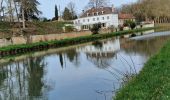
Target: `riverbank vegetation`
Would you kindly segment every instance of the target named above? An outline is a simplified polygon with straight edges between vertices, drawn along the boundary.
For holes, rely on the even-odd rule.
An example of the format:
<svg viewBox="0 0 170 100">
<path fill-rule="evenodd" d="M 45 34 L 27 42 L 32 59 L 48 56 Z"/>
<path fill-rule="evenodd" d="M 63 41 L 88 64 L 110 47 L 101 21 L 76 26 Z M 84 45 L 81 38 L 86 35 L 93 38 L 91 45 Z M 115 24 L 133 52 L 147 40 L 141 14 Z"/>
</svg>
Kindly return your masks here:
<svg viewBox="0 0 170 100">
<path fill-rule="evenodd" d="M 124 31 L 116 32 L 108 34 L 101 34 L 85 36 L 74 38 L 70 38 L 61 40 L 51 41 L 41 42 L 29 44 L 13 45 L 8 46 L 4 47 L 1 47 L 0 50 L 0 56 L 2 57 L 6 56 L 13 55 L 21 54 L 35 51 L 39 51 L 51 48 L 56 48 L 65 46 L 69 46 L 70 45 L 83 43 L 91 41 L 95 41 L 99 39 L 103 39 L 111 37 L 116 36 L 127 34 L 138 32 L 140 32 L 150 30 L 155 28 L 144 28 L 142 29 L 137 29 Z"/>
<path fill-rule="evenodd" d="M 154 25 L 156 26 L 154 27 L 160 27 L 154 31 L 158 32 L 165 31 L 170 31 L 170 23 L 159 23 Z"/>
<path fill-rule="evenodd" d="M 158 54 L 152 57 L 151 58 L 145 65 L 143 69 L 140 73 L 139 75 L 138 75 L 129 81 L 131 82 L 128 83 L 119 91 L 114 99 L 117 100 L 155 100 L 169 100 L 170 98 L 170 60 L 170 40 L 160 51 Z"/>
</svg>

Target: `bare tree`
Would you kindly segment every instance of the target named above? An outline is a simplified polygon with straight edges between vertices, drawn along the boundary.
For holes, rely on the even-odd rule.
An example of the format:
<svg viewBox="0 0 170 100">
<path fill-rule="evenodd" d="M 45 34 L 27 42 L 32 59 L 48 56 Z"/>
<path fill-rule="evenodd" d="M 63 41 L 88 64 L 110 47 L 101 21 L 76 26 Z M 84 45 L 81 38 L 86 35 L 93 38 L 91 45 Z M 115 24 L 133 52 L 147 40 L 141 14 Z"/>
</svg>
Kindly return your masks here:
<svg viewBox="0 0 170 100">
<path fill-rule="evenodd" d="M 74 19 L 76 15 L 75 4 L 76 3 L 70 2 L 69 2 L 67 6 L 70 11 L 72 18 L 73 19 Z"/>
<path fill-rule="evenodd" d="M 92 8 L 93 7 L 98 8 L 103 6 L 104 7 L 109 5 L 109 0 L 89 0 L 88 5 L 87 4 L 86 8 Z"/>
<path fill-rule="evenodd" d="M 4 13 L 2 12 L 4 12 L 4 8 L 3 4 L 4 0 L 1 0 L 0 5 L 0 18 L 1 16 L 0 20 L 2 21 L 3 18 L 1 17 L 4 17 Z M 2 16 L 2 14 L 3 14 L 3 15 Z"/>
</svg>

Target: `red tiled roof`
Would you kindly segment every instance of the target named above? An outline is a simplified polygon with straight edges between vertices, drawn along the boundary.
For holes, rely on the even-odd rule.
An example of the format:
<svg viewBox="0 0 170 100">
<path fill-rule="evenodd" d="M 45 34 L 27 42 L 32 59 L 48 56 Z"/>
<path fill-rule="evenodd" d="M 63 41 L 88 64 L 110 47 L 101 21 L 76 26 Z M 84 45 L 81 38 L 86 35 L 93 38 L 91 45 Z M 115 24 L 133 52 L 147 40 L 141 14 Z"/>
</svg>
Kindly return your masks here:
<svg viewBox="0 0 170 100">
<path fill-rule="evenodd" d="M 99 8 L 92 8 L 84 12 L 80 17 L 82 18 L 83 17 L 87 17 L 87 13 L 89 17 L 90 16 L 94 16 L 93 13 L 97 13 L 98 11 L 98 15 L 101 15 L 110 14 L 115 12 L 112 12 L 112 7 L 101 7 Z M 103 10 L 103 14 L 102 13 Z"/>
<path fill-rule="evenodd" d="M 135 17 L 131 14 L 118 14 L 119 19 L 135 19 Z"/>
</svg>

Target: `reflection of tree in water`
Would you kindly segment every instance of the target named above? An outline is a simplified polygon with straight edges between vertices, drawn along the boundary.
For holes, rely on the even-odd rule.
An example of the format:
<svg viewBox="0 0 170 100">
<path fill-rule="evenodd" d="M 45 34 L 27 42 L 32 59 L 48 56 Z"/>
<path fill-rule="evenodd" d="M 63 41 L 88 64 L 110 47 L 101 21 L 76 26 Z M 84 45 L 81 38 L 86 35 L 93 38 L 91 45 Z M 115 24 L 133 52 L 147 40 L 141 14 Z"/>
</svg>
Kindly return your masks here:
<svg viewBox="0 0 170 100">
<path fill-rule="evenodd" d="M 16 61 L 15 63 L 8 65 L 3 66 L 0 68 L 0 99 L 3 100 L 21 100 L 30 99 L 32 100 L 34 97 L 34 99 L 38 97 L 39 98 L 45 98 L 44 92 L 48 91 L 49 87 L 45 82 L 44 78 L 43 80 L 45 73 L 45 69 L 46 64 L 43 57 L 39 57 L 35 58 L 34 57 L 30 57 L 22 61 Z M 1 73 L 2 70 L 3 73 Z"/>
<path fill-rule="evenodd" d="M 79 53 L 76 52 L 76 49 L 70 49 L 66 51 L 65 54 L 69 60 L 71 62 L 76 66 L 80 65 L 79 64 Z"/>
<path fill-rule="evenodd" d="M 30 57 L 26 63 L 25 66 L 26 64 L 25 68 L 26 66 L 28 73 L 27 77 L 28 79 L 28 87 L 29 85 L 28 90 L 29 96 L 42 96 L 42 89 L 44 85 L 42 78 L 43 78 L 44 74 L 44 68 L 46 65 L 44 61 L 43 62 L 43 58 L 40 57 L 36 58 Z"/>
<path fill-rule="evenodd" d="M 63 58 L 63 57 L 62 53 L 59 53 L 59 56 L 60 64 L 63 70 L 64 65 Z"/>
<path fill-rule="evenodd" d="M 0 89 L 2 85 L 3 88 L 3 83 L 6 78 L 7 78 L 6 69 L 2 66 L 0 66 Z"/>
<path fill-rule="evenodd" d="M 103 43 L 99 41 L 96 41 L 91 44 L 95 47 L 95 48 L 100 49 L 103 47 Z"/>
<path fill-rule="evenodd" d="M 74 48 L 74 49 L 67 49 L 67 50 L 65 50 L 58 52 L 59 60 L 60 61 L 60 64 L 63 69 L 64 66 L 66 66 L 67 61 L 69 60 L 70 62 L 72 62 L 75 66 L 78 66 L 79 65 L 79 53 L 78 52 L 76 52 L 76 49 Z M 68 58 L 66 59 L 66 58 Z M 67 59 L 69 59 L 67 60 Z"/>
<path fill-rule="evenodd" d="M 156 53 L 164 44 L 165 42 L 166 44 L 167 39 L 168 41 L 170 37 L 164 36 L 162 37 L 158 37 L 146 40 L 132 41 L 131 39 L 131 41 L 124 39 L 121 40 L 121 48 L 127 53 L 137 53 L 142 54 L 148 56 L 150 56 Z"/>
</svg>

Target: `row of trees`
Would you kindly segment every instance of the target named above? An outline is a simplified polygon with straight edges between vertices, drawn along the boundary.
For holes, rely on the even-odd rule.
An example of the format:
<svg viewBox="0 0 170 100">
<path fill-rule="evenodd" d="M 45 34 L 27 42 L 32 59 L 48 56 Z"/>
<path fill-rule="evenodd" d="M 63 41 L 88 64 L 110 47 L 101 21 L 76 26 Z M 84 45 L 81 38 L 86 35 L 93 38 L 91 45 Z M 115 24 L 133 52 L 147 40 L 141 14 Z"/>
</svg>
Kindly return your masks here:
<svg viewBox="0 0 170 100">
<path fill-rule="evenodd" d="M 13 21 L 17 19 L 19 23 L 19 19 L 22 18 L 23 22 L 23 28 L 25 28 L 25 20 L 33 19 L 37 19 L 37 17 L 40 13 L 41 15 L 41 11 L 38 10 L 37 6 L 41 4 L 36 0 L 1 0 L 0 3 L 0 21 L 6 21 L 15 22 Z M 15 18 L 16 17 L 18 18 Z"/>
<path fill-rule="evenodd" d="M 169 10 L 170 12 L 170 6 L 169 8 L 170 3 L 169 0 L 139 0 L 136 2 L 131 4 L 123 5 L 120 9 L 119 8 L 120 12 L 126 13 L 130 13 L 134 14 L 136 18 L 140 21 L 154 20 L 156 23 L 169 22 L 170 22 L 170 15 Z"/>
<path fill-rule="evenodd" d="M 55 15 L 52 19 L 52 21 L 57 20 L 59 20 L 61 17 L 65 20 L 73 20 L 77 18 L 77 16 L 75 8 L 75 3 L 72 2 L 68 3 L 67 8 L 66 6 L 62 14 L 58 14 L 60 13 L 60 7 L 56 5 L 55 4 L 55 9 L 54 13 Z M 44 21 L 51 21 L 46 18 L 41 19 Z"/>
<path fill-rule="evenodd" d="M 71 3 L 68 3 L 67 7 L 65 7 L 63 14 L 63 19 L 66 20 L 72 20 L 77 18 L 77 15 L 75 9 L 75 4 L 73 2 L 69 2 Z"/>
<path fill-rule="evenodd" d="M 0 3 L 0 21 L 8 21 L 13 22 L 17 19 L 19 22 L 19 19 L 23 19 L 24 20 L 23 23 L 25 20 L 34 19 L 38 19 L 38 17 L 36 17 L 42 13 L 42 12 L 38 10 L 37 6 L 41 4 L 37 1 L 39 0 L 1 0 Z M 75 8 L 75 4 L 73 2 L 69 2 L 71 3 L 68 3 L 67 8 L 66 6 L 62 15 L 62 18 L 65 20 L 72 20 L 77 18 L 77 16 Z M 95 7 L 99 7 L 108 5 L 108 0 L 89 0 L 89 2 L 87 6 L 86 5 L 86 9 L 89 8 Z M 59 15 L 59 11 L 57 6 L 55 6 L 55 18 L 54 16 L 53 20 L 58 20 L 61 16 Z M 23 24 L 24 26 L 24 23 Z"/>
</svg>

